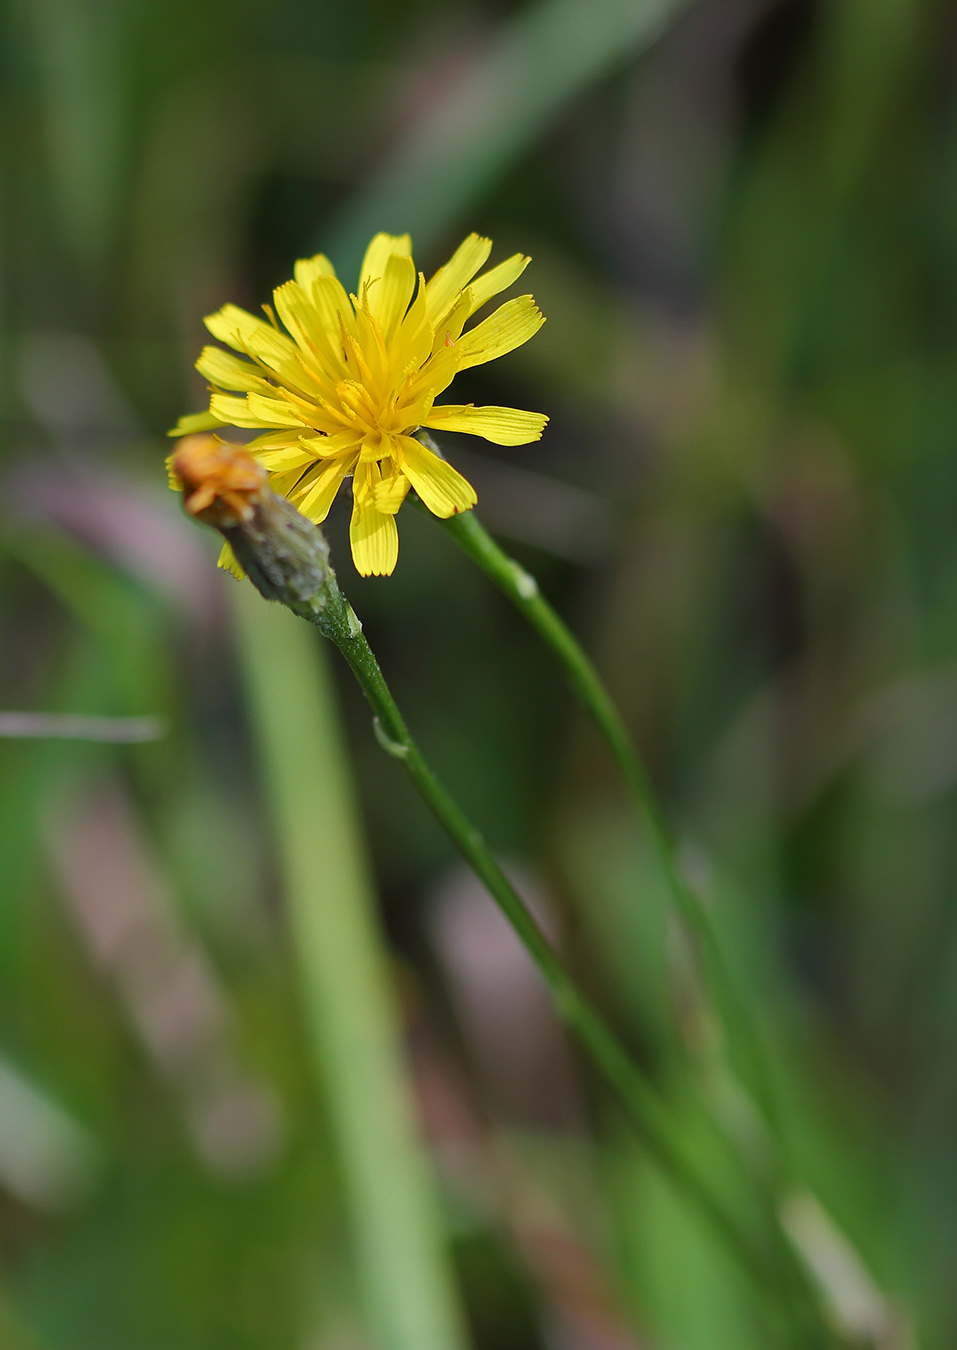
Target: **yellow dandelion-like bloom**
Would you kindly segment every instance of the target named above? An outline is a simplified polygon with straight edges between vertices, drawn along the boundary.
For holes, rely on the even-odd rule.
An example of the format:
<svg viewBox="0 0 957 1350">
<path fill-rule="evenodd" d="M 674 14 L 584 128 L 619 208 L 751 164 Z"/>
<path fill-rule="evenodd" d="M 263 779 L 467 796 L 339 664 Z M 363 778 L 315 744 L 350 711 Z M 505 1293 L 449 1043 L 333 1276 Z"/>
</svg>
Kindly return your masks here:
<svg viewBox="0 0 957 1350">
<path fill-rule="evenodd" d="M 209 412 L 182 417 L 172 436 L 230 426 L 262 431 L 247 447 L 270 474 L 270 486 L 317 524 L 325 519 L 343 479 L 352 475 L 354 501 L 350 535 L 354 565 L 362 575 L 390 575 L 397 563 L 398 539 L 395 516 L 411 485 L 429 510 L 443 518 L 471 508 L 477 500 L 473 487 L 445 460 L 433 453 L 411 434 L 421 427 L 477 434 L 498 445 L 520 445 L 539 439 L 548 419 L 543 414 L 495 406 L 434 404 L 459 371 L 500 357 L 530 339 L 545 320 L 529 295 L 510 300 L 467 331 L 468 319 L 521 275 L 530 259 L 518 254 L 477 277 L 491 251 L 491 241 L 472 234 L 428 282 L 414 269 L 409 236 L 376 235 L 365 254 L 356 295 L 347 295 L 325 255 L 296 262 L 293 279 L 276 289 L 268 323 L 231 304 L 204 320 L 213 337 L 233 350 L 206 346 L 196 364 L 211 386 Z M 235 565 L 227 546 L 219 565 Z"/>
</svg>

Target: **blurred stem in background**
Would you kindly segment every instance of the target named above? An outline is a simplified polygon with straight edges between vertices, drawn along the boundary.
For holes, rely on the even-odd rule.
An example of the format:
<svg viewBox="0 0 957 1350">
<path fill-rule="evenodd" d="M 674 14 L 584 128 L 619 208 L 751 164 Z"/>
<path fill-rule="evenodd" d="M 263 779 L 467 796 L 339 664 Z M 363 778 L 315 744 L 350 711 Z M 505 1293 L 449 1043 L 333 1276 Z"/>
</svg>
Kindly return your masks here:
<svg viewBox="0 0 957 1350">
<path fill-rule="evenodd" d="M 466 1343 L 442 1241 L 436 1198 L 415 1133 L 411 1095 L 405 1078 L 385 952 L 375 924 L 373 894 L 334 693 L 323 652 L 307 632 L 278 607 L 264 606 L 249 586 L 234 591 L 237 634 L 274 824 L 305 1008 L 315 1049 L 319 1075 L 341 1161 L 355 1252 L 377 1344 L 383 1350 L 460 1350 Z"/>
</svg>

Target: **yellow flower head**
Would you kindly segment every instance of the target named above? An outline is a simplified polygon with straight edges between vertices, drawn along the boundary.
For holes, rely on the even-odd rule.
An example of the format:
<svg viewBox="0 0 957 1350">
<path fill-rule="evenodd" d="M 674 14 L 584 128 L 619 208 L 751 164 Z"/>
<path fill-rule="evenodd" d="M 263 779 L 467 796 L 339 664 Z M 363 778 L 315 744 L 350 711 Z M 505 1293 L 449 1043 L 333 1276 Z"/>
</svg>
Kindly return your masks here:
<svg viewBox="0 0 957 1350">
<path fill-rule="evenodd" d="M 316 523 L 324 520 L 344 478 L 352 475 L 354 502 L 350 533 L 354 563 L 362 575 L 389 575 L 394 569 L 399 551 L 395 515 L 411 485 L 434 515 L 446 517 L 474 506 L 477 496 L 465 478 L 411 435 L 420 427 L 475 433 L 499 445 L 520 445 L 539 439 L 548 419 L 541 414 L 500 407 L 434 403 L 459 371 L 506 354 L 532 337 L 545 320 L 529 295 L 510 300 L 467 331 L 464 326 L 474 313 L 518 278 L 530 259 L 517 255 L 476 277 L 490 255 L 491 241 L 471 234 L 429 282 L 414 270 L 409 236 L 376 235 L 363 260 L 357 295 L 347 295 L 324 255 L 295 263 L 295 278 L 276 289 L 268 323 L 231 304 L 204 320 L 212 336 L 233 350 L 205 347 L 196 365 L 211 386 L 209 412 L 181 418 L 173 436 L 232 426 L 262 431 L 247 447 L 270 474 L 270 486 Z M 232 562 L 226 549 L 220 565 Z"/>
</svg>

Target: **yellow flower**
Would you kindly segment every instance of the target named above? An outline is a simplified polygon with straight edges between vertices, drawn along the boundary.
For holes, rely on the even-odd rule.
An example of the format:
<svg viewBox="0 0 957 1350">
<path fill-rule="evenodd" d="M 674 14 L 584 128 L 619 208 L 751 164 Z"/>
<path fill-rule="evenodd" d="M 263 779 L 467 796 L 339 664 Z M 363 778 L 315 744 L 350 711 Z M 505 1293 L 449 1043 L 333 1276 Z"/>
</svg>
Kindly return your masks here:
<svg viewBox="0 0 957 1350">
<path fill-rule="evenodd" d="M 357 295 L 347 295 L 324 255 L 295 263 L 295 278 L 274 291 L 275 312 L 267 306 L 268 323 L 231 304 L 204 320 L 213 337 L 234 350 L 206 346 L 196 364 L 211 386 L 209 412 L 183 417 L 171 435 L 183 435 L 229 425 L 262 431 L 247 447 L 270 473 L 270 485 L 315 523 L 324 520 L 344 478 L 352 475 L 354 501 L 350 535 L 354 564 L 362 575 L 391 575 L 399 554 L 395 515 L 411 485 L 432 513 L 443 518 L 471 508 L 477 500 L 473 488 L 447 461 L 434 454 L 411 434 L 421 427 L 473 433 L 499 445 L 520 445 L 539 439 L 548 419 L 542 414 L 500 407 L 434 403 L 459 371 L 502 356 L 530 339 L 545 320 L 529 295 L 510 300 L 467 331 L 468 318 L 521 275 L 529 259 L 518 254 L 477 277 L 491 250 L 491 241 L 471 234 L 429 282 L 414 270 L 409 236 L 378 235 L 372 241 L 363 260 Z M 234 564 L 227 547 L 219 565 Z"/>
</svg>

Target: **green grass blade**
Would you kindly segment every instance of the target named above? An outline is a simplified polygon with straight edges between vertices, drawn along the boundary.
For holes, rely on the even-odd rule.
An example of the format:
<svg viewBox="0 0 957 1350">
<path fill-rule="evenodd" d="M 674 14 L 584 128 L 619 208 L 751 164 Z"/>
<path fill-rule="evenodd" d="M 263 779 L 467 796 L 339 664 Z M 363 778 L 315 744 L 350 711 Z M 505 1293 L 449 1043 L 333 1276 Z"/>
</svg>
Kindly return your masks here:
<svg viewBox="0 0 957 1350">
<path fill-rule="evenodd" d="M 426 249 L 492 185 L 531 146 L 570 99 L 609 70 L 649 46 L 685 0 L 546 0 L 526 8 L 503 29 L 492 45 L 448 91 L 438 104 L 430 105 L 350 205 L 334 233 L 329 250 L 350 277 L 358 265 L 366 240 L 379 230 L 411 231 L 419 249 Z"/>
<path fill-rule="evenodd" d="M 384 956 L 374 917 L 372 888 L 325 653 L 307 627 L 277 606 L 265 605 L 250 584 L 235 589 L 237 630 L 285 881 L 290 924 L 321 1081 L 341 1159 L 359 1268 L 377 1344 L 383 1350 L 458 1350 L 466 1343 L 442 1248 L 439 1219 L 423 1156 L 415 1137 L 409 1093 L 404 1078 Z"/>
</svg>

